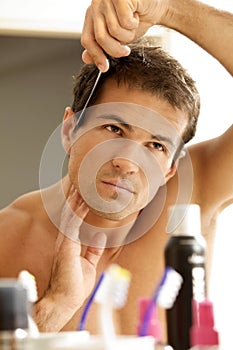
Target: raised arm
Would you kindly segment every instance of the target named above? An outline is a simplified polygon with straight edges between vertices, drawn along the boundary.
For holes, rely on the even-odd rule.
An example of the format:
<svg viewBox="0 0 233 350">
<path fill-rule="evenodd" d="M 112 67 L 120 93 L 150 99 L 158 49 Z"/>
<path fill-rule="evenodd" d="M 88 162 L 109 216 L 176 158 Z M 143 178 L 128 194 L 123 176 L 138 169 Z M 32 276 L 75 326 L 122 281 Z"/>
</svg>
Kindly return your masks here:
<svg viewBox="0 0 233 350">
<path fill-rule="evenodd" d="M 233 75 L 233 14 L 231 13 L 222 11 L 195 0 L 127 0 L 123 1 L 111 0 L 93 0 L 91 5 L 87 11 L 81 41 L 85 49 L 83 56 L 83 60 L 87 63 L 94 62 L 102 71 L 106 71 L 108 68 L 105 52 L 114 57 L 121 57 L 129 54 L 130 50 L 126 45 L 145 34 L 150 27 L 157 24 L 171 28 L 185 35 L 195 42 L 203 48 L 222 63 L 229 72 Z"/>
</svg>

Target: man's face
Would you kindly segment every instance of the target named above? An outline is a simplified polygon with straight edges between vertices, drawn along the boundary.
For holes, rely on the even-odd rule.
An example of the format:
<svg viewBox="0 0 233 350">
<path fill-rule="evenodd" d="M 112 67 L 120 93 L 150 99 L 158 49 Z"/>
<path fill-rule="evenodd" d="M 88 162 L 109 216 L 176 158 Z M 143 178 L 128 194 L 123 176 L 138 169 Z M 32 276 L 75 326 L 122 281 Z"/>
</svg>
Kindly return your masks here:
<svg viewBox="0 0 233 350">
<path fill-rule="evenodd" d="M 104 86 L 101 94 L 95 106 L 89 107 L 84 121 L 75 134 L 70 146 L 69 177 L 93 212 L 103 217 L 113 220 L 121 220 L 137 213 L 151 201 L 161 185 L 165 184 L 174 174 L 174 170 L 171 166 L 173 157 L 177 148 L 181 141 L 181 137 L 187 122 L 187 118 L 183 112 L 175 109 L 168 103 L 147 92 L 139 90 L 133 90 L 123 85 L 119 88 L 114 81 L 107 81 Z"/>
</svg>

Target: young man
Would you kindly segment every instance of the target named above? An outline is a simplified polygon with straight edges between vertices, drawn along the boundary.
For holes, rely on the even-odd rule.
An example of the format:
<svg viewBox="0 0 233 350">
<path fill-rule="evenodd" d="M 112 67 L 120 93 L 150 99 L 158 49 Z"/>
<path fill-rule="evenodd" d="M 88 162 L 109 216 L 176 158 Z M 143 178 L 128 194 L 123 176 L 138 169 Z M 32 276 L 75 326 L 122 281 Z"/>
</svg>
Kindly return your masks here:
<svg viewBox="0 0 233 350">
<path fill-rule="evenodd" d="M 116 327 L 124 334 L 136 332 L 138 297 L 150 295 L 160 278 L 164 268 L 163 253 L 168 236 L 166 232 L 168 207 L 178 202 L 197 203 L 202 207 L 202 231 L 206 238 L 210 252 L 214 233 L 214 226 L 219 212 L 233 200 L 232 174 L 232 160 L 233 127 L 217 139 L 193 146 L 183 155 L 183 142 L 187 142 L 194 135 L 199 109 L 199 98 L 193 81 L 176 61 L 159 49 L 137 46 L 132 46 L 131 56 L 119 59 L 109 59 L 110 68 L 100 79 L 85 114 L 80 114 L 93 87 L 98 71 L 93 65 L 84 67 L 77 79 L 74 91 L 75 95 L 73 106 L 65 111 L 62 135 L 64 147 L 69 156 L 68 174 L 62 180 L 50 187 L 21 197 L 0 213 L 0 277 L 16 276 L 22 269 L 26 269 L 37 277 L 39 300 L 35 307 L 35 319 L 41 331 L 76 330 L 84 304 L 101 272 L 113 261 L 132 271 L 132 281 L 126 307 L 116 313 Z M 94 305 L 87 324 L 88 330 L 98 332 L 96 309 Z"/>
</svg>

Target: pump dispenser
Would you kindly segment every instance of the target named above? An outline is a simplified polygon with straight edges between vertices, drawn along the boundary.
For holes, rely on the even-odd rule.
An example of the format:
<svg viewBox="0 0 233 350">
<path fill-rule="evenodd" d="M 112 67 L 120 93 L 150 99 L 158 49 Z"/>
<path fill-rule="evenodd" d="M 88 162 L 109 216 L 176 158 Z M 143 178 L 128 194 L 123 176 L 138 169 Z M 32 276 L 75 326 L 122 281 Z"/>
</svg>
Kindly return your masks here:
<svg viewBox="0 0 233 350">
<path fill-rule="evenodd" d="M 174 350 L 186 350 L 190 348 L 190 329 L 192 325 L 192 299 L 200 301 L 205 299 L 206 293 L 205 252 L 205 242 L 201 234 L 200 207 L 194 203 L 189 205 L 178 205 L 169 207 L 169 213 L 168 232 L 172 234 L 165 247 L 165 265 L 174 268 L 183 278 L 183 282 L 178 296 L 172 308 L 166 311 L 168 344 L 172 346 Z"/>
</svg>

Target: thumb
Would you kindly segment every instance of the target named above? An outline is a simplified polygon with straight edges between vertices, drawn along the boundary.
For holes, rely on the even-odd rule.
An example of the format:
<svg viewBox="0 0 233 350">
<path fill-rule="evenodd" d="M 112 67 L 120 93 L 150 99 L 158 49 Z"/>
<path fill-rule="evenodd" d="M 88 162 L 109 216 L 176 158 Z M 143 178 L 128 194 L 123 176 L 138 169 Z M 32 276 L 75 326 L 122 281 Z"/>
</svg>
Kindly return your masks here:
<svg viewBox="0 0 233 350">
<path fill-rule="evenodd" d="M 107 238 L 105 234 L 101 232 L 99 232 L 95 234 L 90 243 L 90 245 L 87 249 L 85 254 L 85 258 L 95 267 L 96 267 L 104 251 L 104 249 L 106 245 Z"/>
</svg>

